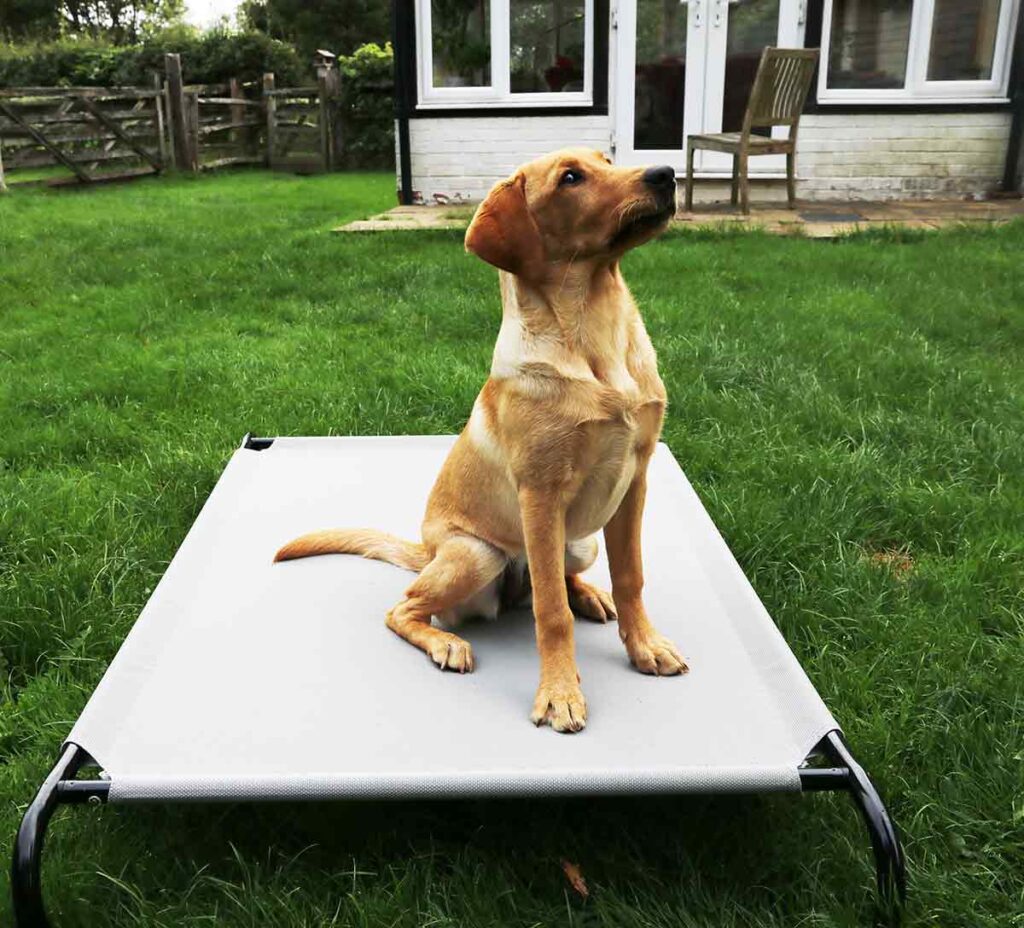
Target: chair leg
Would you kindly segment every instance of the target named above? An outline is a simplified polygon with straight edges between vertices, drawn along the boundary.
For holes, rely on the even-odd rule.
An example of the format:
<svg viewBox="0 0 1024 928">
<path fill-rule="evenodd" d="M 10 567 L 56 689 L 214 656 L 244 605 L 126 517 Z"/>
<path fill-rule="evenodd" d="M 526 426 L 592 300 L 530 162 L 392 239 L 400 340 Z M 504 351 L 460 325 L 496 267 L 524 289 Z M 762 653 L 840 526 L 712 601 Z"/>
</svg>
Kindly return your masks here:
<svg viewBox="0 0 1024 928">
<path fill-rule="evenodd" d="M 736 206 L 738 202 L 739 190 L 738 176 L 739 174 L 739 156 L 734 154 L 732 160 L 732 167 L 731 190 L 730 202 L 732 206 Z"/>
<path fill-rule="evenodd" d="M 742 213 L 746 215 L 750 213 L 749 192 L 748 163 L 748 156 L 746 152 L 741 152 L 738 156 L 739 191 L 740 209 Z"/>
<path fill-rule="evenodd" d="M 787 186 L 788 209 L 795 209 L 795 152 L 789 152 L 786 156 Z"/>
<path fill-rule="evenodd" d="M 694 147 L 692 142 L 688 141 L 687 146 L 687 168 L 685 188 L 685 199 L 684 210 L 691 213 L 693 209 L 693 195 L 694 173 L 693 169 L 694 153 Z"/>
</svg>

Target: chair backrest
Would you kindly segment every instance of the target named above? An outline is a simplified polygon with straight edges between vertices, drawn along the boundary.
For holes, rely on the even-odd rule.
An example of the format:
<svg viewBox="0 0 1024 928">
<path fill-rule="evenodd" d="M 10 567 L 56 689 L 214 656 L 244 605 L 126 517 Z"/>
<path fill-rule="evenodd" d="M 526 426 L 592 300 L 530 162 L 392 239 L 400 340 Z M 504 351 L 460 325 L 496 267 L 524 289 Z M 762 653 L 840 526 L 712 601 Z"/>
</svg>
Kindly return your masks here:
<svg viewBox="0 0 1024 928">
<path fill-rule="evenodd" d="M 743 130 L 747 134 L 751 128 L 781 125 L 791 126 L 795 131 L 808 94 L 818 57 L 818 49 L 785 49 L 766 47 L 762 54 L 745 115 Z"/>
</svg>

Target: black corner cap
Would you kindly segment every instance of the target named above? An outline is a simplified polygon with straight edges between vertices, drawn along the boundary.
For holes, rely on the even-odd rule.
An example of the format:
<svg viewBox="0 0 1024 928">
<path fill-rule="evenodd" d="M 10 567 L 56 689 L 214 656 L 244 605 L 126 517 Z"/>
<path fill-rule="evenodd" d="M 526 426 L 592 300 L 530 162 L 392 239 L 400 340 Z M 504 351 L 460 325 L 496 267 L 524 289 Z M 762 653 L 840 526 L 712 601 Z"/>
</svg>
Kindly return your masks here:
<svg viewBox="0 0 1024 928">
<path fill-rule="evenodd" d="M 275 438 L 260 437 L 254 436 L 250 433 L 246 433 L 241 444 L 241 448 L 251 450 L 260 451 L 265 450 L 273 444 Z"/>
</svg>

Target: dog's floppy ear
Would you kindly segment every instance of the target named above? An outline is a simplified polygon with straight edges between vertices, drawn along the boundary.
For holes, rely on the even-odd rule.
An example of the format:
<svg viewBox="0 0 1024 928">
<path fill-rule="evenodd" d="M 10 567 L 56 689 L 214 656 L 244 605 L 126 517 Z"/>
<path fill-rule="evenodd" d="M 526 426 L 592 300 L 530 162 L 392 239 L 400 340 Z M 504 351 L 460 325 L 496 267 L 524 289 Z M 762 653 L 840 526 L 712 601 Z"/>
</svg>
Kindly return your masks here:
<svg viewBox="0 0 1024 928">
<path fill-rule="evenodd" d="M 520 173 L 496 185 L 478 208 L 466 233 L 465 249 L 488 263 L 519 276 L 527 277 L 539 272 L 544 259 L 539 230 L 531 215 L 526 203 L 524 174 Z"/>
</svg>

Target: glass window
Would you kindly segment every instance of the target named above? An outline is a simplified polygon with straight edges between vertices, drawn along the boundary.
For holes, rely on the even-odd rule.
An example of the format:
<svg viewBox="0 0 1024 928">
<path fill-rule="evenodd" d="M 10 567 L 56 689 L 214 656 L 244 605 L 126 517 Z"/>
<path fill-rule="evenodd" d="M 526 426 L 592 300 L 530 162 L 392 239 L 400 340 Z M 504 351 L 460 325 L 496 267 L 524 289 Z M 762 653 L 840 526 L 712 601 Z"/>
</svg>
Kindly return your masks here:
<svg viewBox="0 0 1024 928">
<path fill-rule="evenodd" d="M 833 0 L 827 86 L 831 89 L 902 89 L 905 84 L 913 0 Z"/>
<path fill-rule="evenodd" d="M 722 126 L 724 132 L 740 131 L 763 49 L 778 44 L 779 0 L 739 0 L 729 5 Z M 770 136 L 771 128 L 763 127 L 753 131 Z"/>
<path fill-rule="evenodd" d="M 512 93 L 582 92 L 584 88 L 585 41 L 585 13 L 584 0 L 510 0 L 510 89 Z"/>
<path fill-rule="evenodd" d="M 419 104 L 425 108 L 443 108 L 449 106 L 537 106 L 588 105 L 593 103 L 592 89 L 594 0 L 414 0 L 417 24 Z"/>
<path fill-rule="evenodd" d="M 928 81 L 975 80 L 990 80 L 999 22 L 1000 0 L 935 0 L 927 75 Z"/>
<path fill-rule="evenodd" d="M 677 149 L 683 148 L 683 129 L 686 71 L 686 44 L 688 7 L 675 0 L 637 0 L 634 99 L 634 149 Z"/>
<path fill-rule="evenodd" d="M 491 84 L 490 12 L 489 0 L 431 0 L 433 87 L 485 87 Z"/>
</svg>

